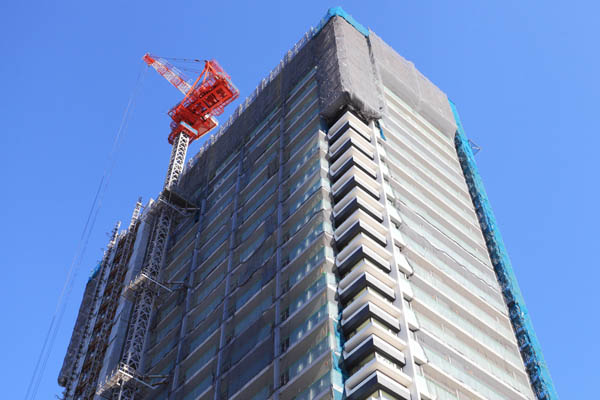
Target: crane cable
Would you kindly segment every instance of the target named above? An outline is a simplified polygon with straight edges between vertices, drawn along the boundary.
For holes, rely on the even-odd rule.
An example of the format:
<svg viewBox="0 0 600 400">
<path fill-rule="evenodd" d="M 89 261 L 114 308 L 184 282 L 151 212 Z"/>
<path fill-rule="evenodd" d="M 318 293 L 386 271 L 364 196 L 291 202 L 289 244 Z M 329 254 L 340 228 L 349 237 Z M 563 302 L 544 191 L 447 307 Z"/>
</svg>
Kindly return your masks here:
<svg viewBox="0 0 600 400">
<path fill-rule="evenodd" d="M 194 59 L 181 58 L 169 57 L 156 57 L 165 60 L 171 64 L 172 62 L 172 66 L 182 71 L 190 72 L 199 73 L 203 72 L 204 68 L 204 64 L 206 60 Z M 191 66 L 181 65 L 183 64 L 191 64 Z M 198 64 L 203 63 L 200 65 Z"/>
<path fill-rule="evenodd" d="M 166 60 L 182 62 L 187 63 L 200 63 L 205 61 L 206 60 L 194 59 L 183 58 L 169 57 L 159 57 Z"/>
<path fill-rule="evenodd" d="M 70 294 L 84 255 L 99 212 L 102 206 L 103 197 L 109 182 L 116 161 L 116 157 L 124 136 L 139 92 L 147 69 L 143 63 L 123 115 L 112 146 L 103 175 L 99 183 L 73 258 L 60 294 L 45 338 L 25 395 L 25 400 L 35 400 L 37 393 L 51 352 L 64 315 Z"/>
</svg>

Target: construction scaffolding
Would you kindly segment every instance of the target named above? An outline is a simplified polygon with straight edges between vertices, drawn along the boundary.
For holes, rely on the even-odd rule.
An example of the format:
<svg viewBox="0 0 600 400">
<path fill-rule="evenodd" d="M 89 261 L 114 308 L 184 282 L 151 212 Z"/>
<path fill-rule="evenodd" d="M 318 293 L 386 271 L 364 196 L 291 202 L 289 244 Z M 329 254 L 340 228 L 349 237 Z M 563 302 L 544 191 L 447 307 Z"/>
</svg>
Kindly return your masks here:
<svg viewBox="0 0 600 400">
<path fill-rule="evenodd" d="M 555 389 L 539 343 L 536 335 L 501 235 L 499 230 L 477 167 L 471 145 L 464 131 L 455 105 L 450 102 L 456 120 L 457 130 L 455 138 L 455 144 L 461 165 L 484 236 L 495 272 L 502 291 L 503 296 L 509 311 L 510 318 L 518 343 L 521 354 L 533 389 L 539 400 L 558 400 L 558 395 Z"/>
<path fill-rule="evenodd" d="M 134 298 L 133 312 L 129 320 L 129 326 L 122 358 L 118 366 L 102 385 L 98 387 L 97 394 L 102 395 L 109 391 L 118 387 L 117 399 L 133 399 L 139 384 L 152 388 L 152 385 L 146 382 L 141 371 L 145 345 L 150 321 L 158 293 L 164 286 L 160 282 L 166 247 L 174 211 L 162 203 L 158 203 L 157 218 L 147 252 L 147 259 L 140 273 L 129 284 L 127 289 Z M 180 132 L 174 141 L 167 174 L 164 185 L 163 198 L 165 192 L 174 188 L 183 170 L 190 137 Z"/>
<path fill-rule="evenodd" d="M 91 298 L 86 307 L 81 308 L 74 332 L 80 332 L 79 336 L 74 335 L 69 346 L 69 350 L 74 349 L 74 353 L 68 352 L 64 363 L 68 368 L 63 368 L 59 377 L 59 381 L 65 384 L 65 398 L 92 398 L 102 366 L 121 293 L 124 279 L 132 252 L 133 244 L 136 238 L 142 204 L 138 199 L 128 229 L 119 233 L 120 221 L 115 227 L 102 260 L 99 265 L 93 272 L 86 288 L 86 293 L 91 294 Z"/>
</svg>

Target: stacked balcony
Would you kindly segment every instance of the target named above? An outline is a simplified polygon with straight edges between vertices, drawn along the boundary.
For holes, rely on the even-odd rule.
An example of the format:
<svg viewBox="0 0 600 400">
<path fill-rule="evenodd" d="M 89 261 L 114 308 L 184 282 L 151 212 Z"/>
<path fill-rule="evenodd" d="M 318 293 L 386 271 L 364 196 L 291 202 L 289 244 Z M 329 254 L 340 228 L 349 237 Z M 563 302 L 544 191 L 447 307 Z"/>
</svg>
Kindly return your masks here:
<svg viewBox="0 0 600 400">
<path fill-rule="evenodd" d="M 347 400 L 361 400 L 369 398 L 409 399 L 412 380 L 403 370 L 406 363 L 403 351 L 407 345 L 398 335 L 401 328 L 401 309 L 394 305 L 397 295 L 395 290 L 396 282 L 390 275 L 393 255 L 388 249 L 394 245 L 387 238 L 391 237 L 384 223 L 383 189 L 377 179 L 380 171 L 375 158 L 374 137 L 370 128 L 350 112 L 346 112 L 328 131 L 331 190 L 333 201 L 334 241 L 337 252 L 335 266 L 340 279 L 338 286 L 338 296 L 342 310 L 341 325 L 345 340 L 343 352 L 343 363 L 348 375 L 345 384 Z"/>
</svg>

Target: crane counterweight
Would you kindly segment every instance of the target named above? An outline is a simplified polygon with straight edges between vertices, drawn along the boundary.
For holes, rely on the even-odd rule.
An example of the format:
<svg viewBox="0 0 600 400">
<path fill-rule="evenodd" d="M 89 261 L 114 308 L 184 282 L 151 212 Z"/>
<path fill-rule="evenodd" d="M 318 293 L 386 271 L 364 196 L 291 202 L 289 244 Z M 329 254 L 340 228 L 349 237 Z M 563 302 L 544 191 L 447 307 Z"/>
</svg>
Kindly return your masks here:
<svg viewBox="0 0 600 400">
<path fill-rule="evenodd" d="M 206 60 L 202 72 L 192 83 L 186 79 L 182 72 L 173 66 L 165 59 L 148 53 L 143 56 L 144 61 L 185 95 L 184 99 L 173 107 L 168 113 L 172 120 L 170 133 L 168 139 L 169 143 L 173 144 L 174 140 L 178 134 L 183 132 L 189 137 L 191 142 L 199 138 L 209 132 L 217 126 L 217 121 L 213 117 L 222 114 L 225 107 L 239 97 L 239 91 L 233 84 L 229 76 L 215 60 Z"/>
</svg>

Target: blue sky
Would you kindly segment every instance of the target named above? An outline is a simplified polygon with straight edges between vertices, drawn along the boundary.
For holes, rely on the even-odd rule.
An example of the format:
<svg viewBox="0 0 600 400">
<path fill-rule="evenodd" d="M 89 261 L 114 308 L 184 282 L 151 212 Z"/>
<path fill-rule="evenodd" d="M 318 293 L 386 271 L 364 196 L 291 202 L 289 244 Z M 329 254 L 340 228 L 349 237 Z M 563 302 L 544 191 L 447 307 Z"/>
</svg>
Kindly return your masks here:
<svg viewBox="0 0 600 400">
<path fill-rule="evenodd" d="M 600 145 L 597 122 L 599 100 L 598 4 L 590 1 L 427 1 L 411 2 L 389 1 L 340 1 L 333 3 L 312 0 L 300 2 L 226 2 L 170 1 L 92 2 L 66 1 L 1 2 L 0 7 L 0 45 L 3 61 L 0 65 L 0 119 L 4 140 L 0 156 L 2 243 L 0 298 L 4 308 L 0 340 L 3 398 L 23 399 L 47 330 L 126 105 L 142 66 L 140 58 L 147 51 L 163 56 L 193 58 L 216 58 L 230 74 L 245 98 L 311 25 L 315 26 L 328 7 L 338 5 L 374 31 L 442 89 L 457 104 L 467 135 L 483 149 L 476 158 L 558 391 L 562 399 L 595 398 L 596 365 L 600 355 L 597 344 L 600 269 L 597 257 L 598 149 Z M 147 200 L 160 191 L 169 156 L 167 109 L 180 99 L 178 92 L 150 70 L 146 77 L 116 159 L 116 164 L 82 262 L 76 274 L 63 319 L 39 387 L 38 399 L 53 398 L 61 389 L 55 384 L 89 272 L 98 259 L 117 218 L 127 222 L 138 195 Z"/>
</svg>

